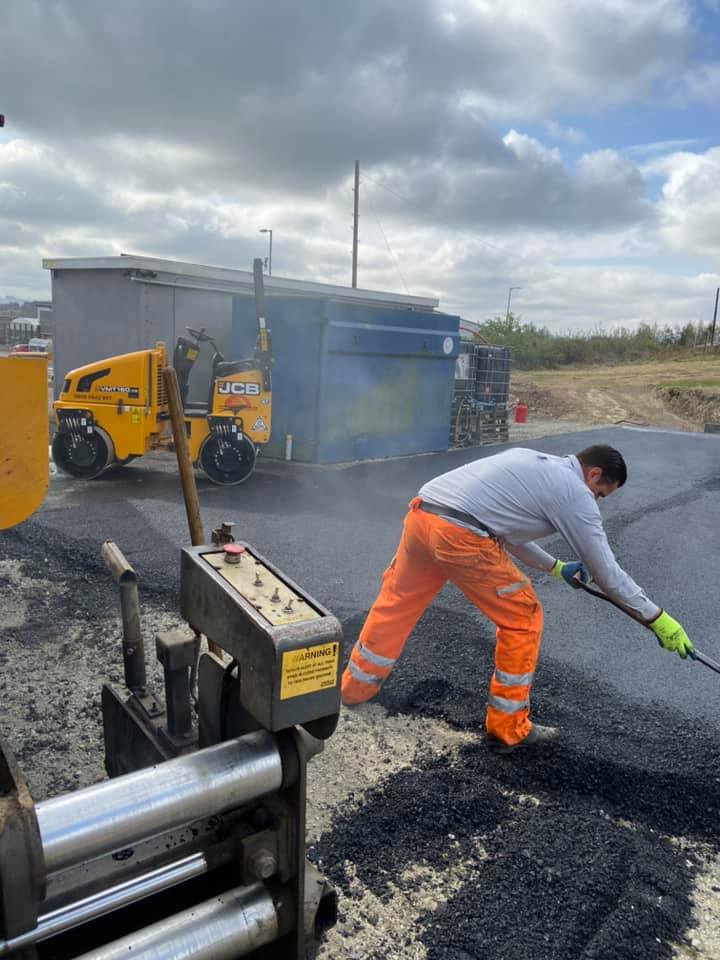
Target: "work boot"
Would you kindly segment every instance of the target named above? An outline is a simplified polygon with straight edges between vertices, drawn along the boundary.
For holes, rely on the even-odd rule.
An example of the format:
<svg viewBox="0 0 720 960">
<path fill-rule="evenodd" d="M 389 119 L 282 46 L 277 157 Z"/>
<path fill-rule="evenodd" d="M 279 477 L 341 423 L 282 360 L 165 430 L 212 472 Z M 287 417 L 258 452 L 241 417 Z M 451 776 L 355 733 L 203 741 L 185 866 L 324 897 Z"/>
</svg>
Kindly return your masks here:
<svg viewBox="0 0 720 960">
<path fill-rule="evenodd" d="M 378 693 L 380 683 L 376 686 L 364 683 L 352 677 L 349 670 L 346 667 L 341 679 L 341 699 L 344 706 L 351 707 L 357 706 L 370 700 Z"/>
<path fill-rule="evenodd" d="M 487 737 L 489 747 L 493 752 L 500 753 L 508 753 L 520 748 L 538 745 L 542 745 L 557 740 L 560 735 L 559 727 L 545 726 L 535 723 L 533 723 L 527 736 L 522 740 L 514 744 L 508 744 L 496 738 L 489 735 Z"/>
</svg>

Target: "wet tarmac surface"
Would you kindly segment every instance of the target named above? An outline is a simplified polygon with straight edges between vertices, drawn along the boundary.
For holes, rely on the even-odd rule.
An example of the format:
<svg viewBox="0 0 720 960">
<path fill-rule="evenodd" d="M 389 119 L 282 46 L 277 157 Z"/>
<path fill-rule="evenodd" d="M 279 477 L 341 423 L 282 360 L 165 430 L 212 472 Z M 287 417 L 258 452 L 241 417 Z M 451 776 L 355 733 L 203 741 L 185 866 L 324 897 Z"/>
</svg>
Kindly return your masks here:
<svg viewBox="0 0 720 960">
<path fill-rule="evenodd" d="M 479 738 L 449 759 L 423 757 L 338 811 L 332 826 L 314 845 L 310 854 L 351 899 L 346 863 L 379 900 L 389 900 L 400 875 L 421 865 L 448 877 L 462 863 L 461 880 L 417 918 L 418 938 L 430 960 L 618 960 L 670 958 L 690 925 L 692 884 L 701 865 L 677 837 L 720 851 L 720 676 L 659 649 L 653 637 L 620 613 L 547 577 L 532 575 L 545 610 L 545 636 L 533 697 L 535 720 L 560 725 L 563 739 L 547 748 L 498 757 Z M 348 651 L 396 544 L 406 504 L 426 479 L 496 448 L 326 469 L 265 463 L 244 487 L 223 489 L 198 481 L 205 532 L 225 520 L 236 520 L 236 535 L 252 544 L 343 619 Z M 90 485 L 55 477 L 46 504 L 32 520 L 0 536 L 0 558 L 22 560 L 25 575 L 70 583 L 62 597 L 42 597 L 29 608 L 21 639 L 29 645 L 45 642 L 69 620 L 98 624 L 118 598 L 98 555 L 101 541 L 114 538 L 139 573 L 141 596 L 171 610 L 177 608 L 179 547 L 189 542 L 178 483 L 170 465 L 139 462 Z M 720 520 L 720 437 L 614 428 L 529 442 L 525 445 L 555 453 L 575 452 L 590 443 L 609 442 L 622 450 L 629 464 L 629 484 L 602 505 L 608 534 L 619 560 L 655 601 L 681 621 L 699 648 L 720 660 L 716 574 Z M 379 701 L 389 714 L 435 718 L 457 729 L 480 732 L 492 662 L 493 630 L 453 588 L 445 588 L 420 621 Z M 383 952 L 357 954 L 364 958 L 417 956 L 392 939 Z M 550 552 L 570 559 L 560 538 L 545 542 Z"/>
</svg>

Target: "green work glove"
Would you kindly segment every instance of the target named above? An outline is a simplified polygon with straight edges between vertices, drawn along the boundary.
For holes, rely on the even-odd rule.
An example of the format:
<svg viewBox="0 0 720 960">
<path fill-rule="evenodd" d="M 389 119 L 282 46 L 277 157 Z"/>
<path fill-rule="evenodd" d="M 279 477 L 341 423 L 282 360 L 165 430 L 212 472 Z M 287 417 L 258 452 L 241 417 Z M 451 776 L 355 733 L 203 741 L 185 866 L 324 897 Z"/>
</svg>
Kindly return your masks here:
<svg viewBox="0 0 720 960">
<path fill-rule="evenodd" d="M 662 609 L 660 615 L 648 624 L 657 637 L 659 644 L 665 649 L 672 652 L 677 652 L 684 660 L 693 649 L 693 645 L 682 626 Z"/>
</svg>

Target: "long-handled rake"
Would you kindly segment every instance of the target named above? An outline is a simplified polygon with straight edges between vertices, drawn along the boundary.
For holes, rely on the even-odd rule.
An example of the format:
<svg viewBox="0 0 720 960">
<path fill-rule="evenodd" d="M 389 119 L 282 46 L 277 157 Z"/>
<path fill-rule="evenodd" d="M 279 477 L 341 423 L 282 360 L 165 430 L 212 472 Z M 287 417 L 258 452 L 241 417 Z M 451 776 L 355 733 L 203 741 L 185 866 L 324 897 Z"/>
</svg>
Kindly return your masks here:
<svg viewBox="0 0 720 960">
<path fill-rule="evenodd" d="M 628 616 L 651 631 L 651 627 L 635 612 L 621 604 L 601 591 L 583 582 L 576 577 L 572 580 L 572 586 L 578 589 L 581 589 L 592 596 L 610 603 Z M 701 652 L 696 647 L 687 653 L 691 659 L 699 662 L 720 675 L 720 664 Z"/>
</svg>

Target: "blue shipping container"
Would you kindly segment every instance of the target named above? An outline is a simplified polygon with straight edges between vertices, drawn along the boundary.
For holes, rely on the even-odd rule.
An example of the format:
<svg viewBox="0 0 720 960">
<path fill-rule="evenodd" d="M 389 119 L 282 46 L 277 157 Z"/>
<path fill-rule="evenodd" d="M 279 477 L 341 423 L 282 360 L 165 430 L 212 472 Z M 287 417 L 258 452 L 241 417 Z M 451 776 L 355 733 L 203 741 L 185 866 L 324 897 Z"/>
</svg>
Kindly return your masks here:
<svg viewBox="0 0 720 960">
<path fill-rule="evenodd" d="M 340 462 L 444 450 L 447 446 L 458 338 L 459 317 L 441 313 L 351 304 L 325 299 L 266 297 L 266 310 L 273 348 L 273 416 L 271 441 L 263 448 L 267 456 L 283 458 L 287 433 L 293 435 L 293 460 L 322 463 Z M 253 297 L 233 297 L 232 359 L 250 356 L 257 337 Z"/>
</svg>

